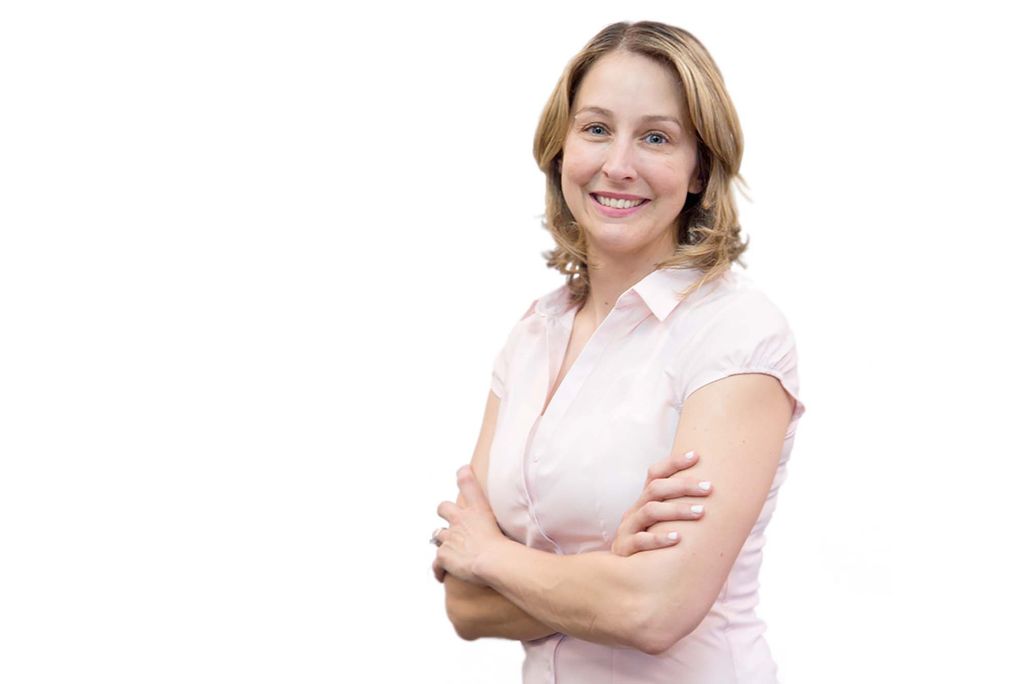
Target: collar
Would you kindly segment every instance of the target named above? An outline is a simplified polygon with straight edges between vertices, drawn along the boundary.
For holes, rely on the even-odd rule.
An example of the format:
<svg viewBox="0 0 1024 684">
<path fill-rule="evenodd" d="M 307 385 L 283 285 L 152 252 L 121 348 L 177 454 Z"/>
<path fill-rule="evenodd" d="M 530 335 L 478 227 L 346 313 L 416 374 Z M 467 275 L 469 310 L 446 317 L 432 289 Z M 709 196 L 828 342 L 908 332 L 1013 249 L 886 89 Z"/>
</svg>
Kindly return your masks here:
<svg viewBox="0 0 1024 684">
<path fill-rule="evenodd" d="M 616 307 L 627 306 L 631 299 L 639 299 L 660 321 L 664 321 L 680 302 L 679 295 L 702 276 L 702 271 L 696 268 L 669 268 L 655 270 L 625 291 L 616 302 Z M 562 286 L 538 299 L 533 305 L 536 312 L 545 317 L 556 317 L 566 313 L 571 307 L 571 300 L 567 284 Z"/>
</svg>

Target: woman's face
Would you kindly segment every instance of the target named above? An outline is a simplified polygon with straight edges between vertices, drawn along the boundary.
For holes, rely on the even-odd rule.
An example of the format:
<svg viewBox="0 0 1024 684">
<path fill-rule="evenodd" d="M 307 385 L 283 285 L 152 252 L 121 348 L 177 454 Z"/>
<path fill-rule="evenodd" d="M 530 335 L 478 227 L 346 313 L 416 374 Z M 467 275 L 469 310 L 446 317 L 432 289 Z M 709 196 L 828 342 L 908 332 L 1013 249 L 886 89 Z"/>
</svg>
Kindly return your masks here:
<svg viewBox="0 0 1024 684">
<path fill-rule="evenodd" d="M 697 146 L 694 136 L 684 127 L 684 98 L 674 72 L 648 57 L 618 50 L 602 57 L 591 67 L 578 88 L 563 149 L 561 188 L 569 209 L 587 235 L 588 260 L 635 258 L 656 262 L 673 254 L 676 241 L 676 221 L 690 192 L 701 191 L 696 172 Z"/>
</svg>

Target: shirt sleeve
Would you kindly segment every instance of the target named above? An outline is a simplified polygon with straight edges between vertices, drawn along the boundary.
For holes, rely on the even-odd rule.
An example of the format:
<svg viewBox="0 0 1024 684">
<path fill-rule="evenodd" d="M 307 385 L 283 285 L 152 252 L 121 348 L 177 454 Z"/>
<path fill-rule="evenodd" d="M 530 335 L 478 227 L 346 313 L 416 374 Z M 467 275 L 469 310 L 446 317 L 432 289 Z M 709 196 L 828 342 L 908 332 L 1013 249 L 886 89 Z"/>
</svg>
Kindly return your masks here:
<svg viewBox="0 0 1024 684">
<path fill-rule="evenodd" d="M 755 289 L 741 293 L 715 316 L 698 335 L 683 365 L 682 403 L 694 392 L 710 383 L 735 374 L 757 373 L 770 375 L 776 378 L 796 402 L 790 424 L 791 428 L 806 410 L 800 398 L 797 351 L 794 336 L 783 314 L 767 296 Z"/>
<path fill-rule="evenodd" d="M 491 390 L 495 395 L 501 399 L 505 399 L 505 381 L 508 371 L 508 352 L 511 341 L 511 334 L 509 339 L 499 352 L 493 364 L 491 380 Z"/>
</svg>

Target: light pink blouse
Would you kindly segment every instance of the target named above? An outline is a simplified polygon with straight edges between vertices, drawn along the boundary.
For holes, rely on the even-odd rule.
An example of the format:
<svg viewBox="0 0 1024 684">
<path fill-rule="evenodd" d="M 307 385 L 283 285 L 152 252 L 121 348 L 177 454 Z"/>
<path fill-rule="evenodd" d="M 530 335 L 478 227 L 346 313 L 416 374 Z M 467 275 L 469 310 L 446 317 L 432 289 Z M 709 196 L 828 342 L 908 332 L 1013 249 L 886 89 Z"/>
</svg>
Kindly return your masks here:
<svg viewBox="0 0 1024 684">
<path fill-rule="evenodd" d="M 490 456 L 487 492 L 498 522 L 508 536 L 531 547 L 562 555 L 609 549 L 623 512 L 640 496 L 648 467 L 669 455 L 683 403 L 697 388 L 732 374 L 759 373 L 775 376 L 794 398 L 799 397 L 795 341 L 783 314 L 746 276 L 735 269 L 679 303 L 677 294 L 701 276 L 696 269 L 656 270 L 625 292 L 585 345 L 541 416 L 544 401 L 564 358 L 575 314 L 565 285 L 535 301 L 510 334 L 495 362 L 492 389 L 502 399 Z M 755 615 L 764 532 L 773 512 L 803 406 L 799 399 L 786 435 L 781 460 L 764 507 L 713 607 L 698 628 L 662 655 L 654 656 L 630 648 L 599 645 L 562 634 L 524 643 L 523 681 L 528 684 L 621 684 L 661 682 L 711 684 L 776 682 L 776 668 L 763 635 L 765 624 Z"/>
</svg>

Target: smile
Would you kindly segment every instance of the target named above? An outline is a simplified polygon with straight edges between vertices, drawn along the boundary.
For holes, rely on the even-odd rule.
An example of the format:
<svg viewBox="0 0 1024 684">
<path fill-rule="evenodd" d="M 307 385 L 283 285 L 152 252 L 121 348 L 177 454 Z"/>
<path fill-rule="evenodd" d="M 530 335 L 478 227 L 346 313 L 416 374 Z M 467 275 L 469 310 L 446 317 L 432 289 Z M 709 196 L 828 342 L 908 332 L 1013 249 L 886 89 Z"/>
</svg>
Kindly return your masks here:
<svg viewBox="0 0 1024 684">
<path fill-rule="evenodd" d="M 592 202 L 601 214 L 610 217 L 620 217 L 632 215 L 645 205 L 651 201 L 647 199 L 614 199 L 599 195 L 591 194 L 589 196 Z"/>
</svg>

